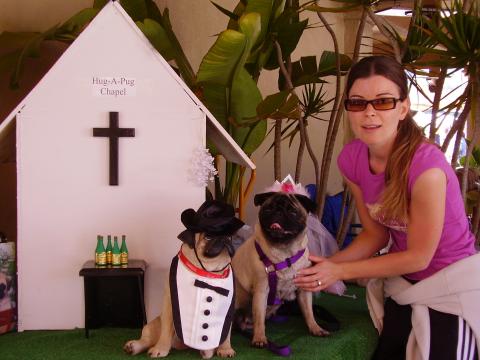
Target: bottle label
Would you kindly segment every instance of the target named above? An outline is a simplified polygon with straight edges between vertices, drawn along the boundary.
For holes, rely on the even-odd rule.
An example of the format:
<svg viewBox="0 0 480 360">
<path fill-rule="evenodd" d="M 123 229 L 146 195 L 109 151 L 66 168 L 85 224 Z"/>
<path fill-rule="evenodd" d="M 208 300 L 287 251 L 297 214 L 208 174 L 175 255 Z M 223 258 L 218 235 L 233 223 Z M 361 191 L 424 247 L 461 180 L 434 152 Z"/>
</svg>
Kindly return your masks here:
<svg viewBox="0 0 480 360">
<path fill-rule="evenodd" d="M 105 252 L 95 253 L 95 261 L 96 265 L 106 265 L 106 254 Z"/>
<path fill-rule="evenodd" d="M 122 252 L 121 255 L 121 264 L 124 265 L 128 264 L 128 253 L 126 252 Z"/>
<path fill-rule="evenodd" d="M 107 264 L 110 264 L 111 266 L 112 262 L 112 253 L 111 251 L 107 251 L 106 254 L 106 260 Z"/>
<path fill-rule="evenodd" d="M 119 254 L 112 254 L 112 265 L 117 265 L 115 266 L 121 265 L 121 257 L 120 259 L 121 255 Z"/>
</svg>

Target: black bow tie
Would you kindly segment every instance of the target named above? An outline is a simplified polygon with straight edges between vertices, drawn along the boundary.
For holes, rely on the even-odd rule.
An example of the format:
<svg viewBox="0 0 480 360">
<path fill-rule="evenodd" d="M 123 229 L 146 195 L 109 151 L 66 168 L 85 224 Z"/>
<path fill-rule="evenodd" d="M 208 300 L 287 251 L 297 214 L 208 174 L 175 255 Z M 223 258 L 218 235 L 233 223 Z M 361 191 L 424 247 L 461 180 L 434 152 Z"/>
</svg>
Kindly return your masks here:
<svg viewBox="0 0 480 360">
<path fill-rule="evenodd" d="M 229 292 L 229 290 L 224 288 L 213 286 L 207 283 L 200 280 L 196 279 L 193 286 L 214 291 L 221 295 L 226 296 L 228 296 Z"/>
</svg>

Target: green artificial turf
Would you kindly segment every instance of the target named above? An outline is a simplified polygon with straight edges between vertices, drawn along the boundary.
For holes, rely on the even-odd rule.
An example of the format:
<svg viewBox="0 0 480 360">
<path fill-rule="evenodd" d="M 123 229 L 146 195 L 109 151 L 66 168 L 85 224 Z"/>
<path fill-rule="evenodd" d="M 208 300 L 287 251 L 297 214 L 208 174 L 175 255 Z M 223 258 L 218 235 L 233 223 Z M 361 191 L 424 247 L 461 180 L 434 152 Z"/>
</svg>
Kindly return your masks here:
<svg viewBox="0 0 480 360">
<path fill-rule="evenodd" d="M 292 349 L 291 359 L 360 360 L 365 360 L 369 359 L 377 343 L 377 334 L 370 320 L 364 297 L 364 288 L 349 286 L 347 294 L 356 294 L 357 299 L 322 294 L 314 301 L 333 313 L 341 322 L 341 329 L 325 338 L 317 338 L 309 335 L 301 317 L 291 316 L 286 322 L 278 324 L 267 323 L 267 335 L 269 339 L 280 345 L 289 344 Z M 11 333 L 0 336 L 0 360 L 107 360 L 128 359 L 130 355 L 125 354 L 122 349 L 124 343 L 130 339 L 138 338 L 141 329 L 104 328 L 90 330 L 90 338 L 86 340 L 84 329 L 79 329 L 64 331 L 25 331 L 21 333 Z M 262 359 L 283 358 L 265 349 L 258 349 L 250 347 L 249 340 L 243 336 L 234 332 L 232 338 L 232 345 L 237 354 L 236 359 L 255 360 Z M 191 350 L 172 350 L 169 359 L 200 359 L 199 351 Z M 145 359 L 149 357 L 145 353 L 135 356 L 140 359 Z"/>
</svg>

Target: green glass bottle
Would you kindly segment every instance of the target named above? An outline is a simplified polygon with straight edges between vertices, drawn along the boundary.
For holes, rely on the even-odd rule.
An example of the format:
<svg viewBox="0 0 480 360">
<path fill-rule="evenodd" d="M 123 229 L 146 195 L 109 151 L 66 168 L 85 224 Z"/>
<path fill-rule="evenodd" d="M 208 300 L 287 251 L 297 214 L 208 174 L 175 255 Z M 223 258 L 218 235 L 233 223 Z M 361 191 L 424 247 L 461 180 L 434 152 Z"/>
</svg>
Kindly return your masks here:
<svg viewBox="0 0 480 360">
<path fill-rule="evenodd" d="M 128 251 L 126 243 L 126 236 L 124 235 L 122 235 L 122 242 L 120 250 L 121 254 L 121 265 L 123 266 L 127 266 L 128 264 Z"/>
<path fill-rule="evenodd" d="M 95 252 L 95 264 L 98 266 L 106 266 L 106 251 L 103 242 L 103 236 L 98 235 L 97 238 L 97 246 Z"/>
<path fill-rule="evenodd" d="M 119 248 L 117 236 L 114 236 L 114 243 L 112 253 L 112 266 L 120 266 L 121 264 L 121 257 L 120 248 Z"/>
<path fill-rule="evenodd" d="M 108 235 L 107 239 L 108 239 L 107 243 L 106 252 L 106 261 L 107 265 L 112 265 L 112 250 L 111 235 Z"/>
</svg>

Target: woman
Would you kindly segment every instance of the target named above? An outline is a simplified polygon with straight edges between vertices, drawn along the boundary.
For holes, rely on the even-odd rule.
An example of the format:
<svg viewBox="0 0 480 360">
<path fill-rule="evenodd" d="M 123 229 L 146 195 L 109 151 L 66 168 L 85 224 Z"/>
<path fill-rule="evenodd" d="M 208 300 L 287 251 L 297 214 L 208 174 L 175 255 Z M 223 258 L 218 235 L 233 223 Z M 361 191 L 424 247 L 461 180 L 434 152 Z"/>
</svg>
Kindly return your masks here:
<svg viewBox="0 0 480 360">
<path fill-rule="evenodd" d="M 372 297 L 368 299 L 371 314 L 379 316 L 373 321 L 381 333 L 374 359 L 402 359 L 415 357 L 435 359 L 473 359 L 477 353 L 475 344 L 480 332 L 479 316 L 470 309 L 458 317 L 465 304 L 456 300 L 466 294 L 474 297 L 480 305 L 480 280 L 472 280 L 472 284 L 455 288 L 454 284 L 465 284 L 443 273 L 447 271 L 465 275 L 480 270 L 480 258 L 475 257 L 474 238 L 469 229 L 457 178 L 440 150 L 426 140 L 411 116 L 407 80 L 404 69 L 393 59 L 382 56 L 371 56 L 363 59 L 352 67 L 347 82 L 347 99 L 345 103 L 352 129 L 357 139 L 346 145 L 339 156 L 338 165 L 355 199 L 363 230 L 349 246 L 328 259 L 311 256 L 312 266 L 299 272 L 295 280 L 296 285 L 304 290 L 315 291 L 323 290 L 336 281 L 360 278 L 385 278 L 385 289 L 376 293 L 386 297 L 386 302 Z M 391 238 L 392 245 L 387 255 L 371 257 L 387 245 Z M 371 286 L 368 295 L 375 295 L 374 289 L 383 289 Z M 411 317 L 416 325 L 412 332 Z M 418 321 L 425 326 L 416 326 Z"/>
</svg>

